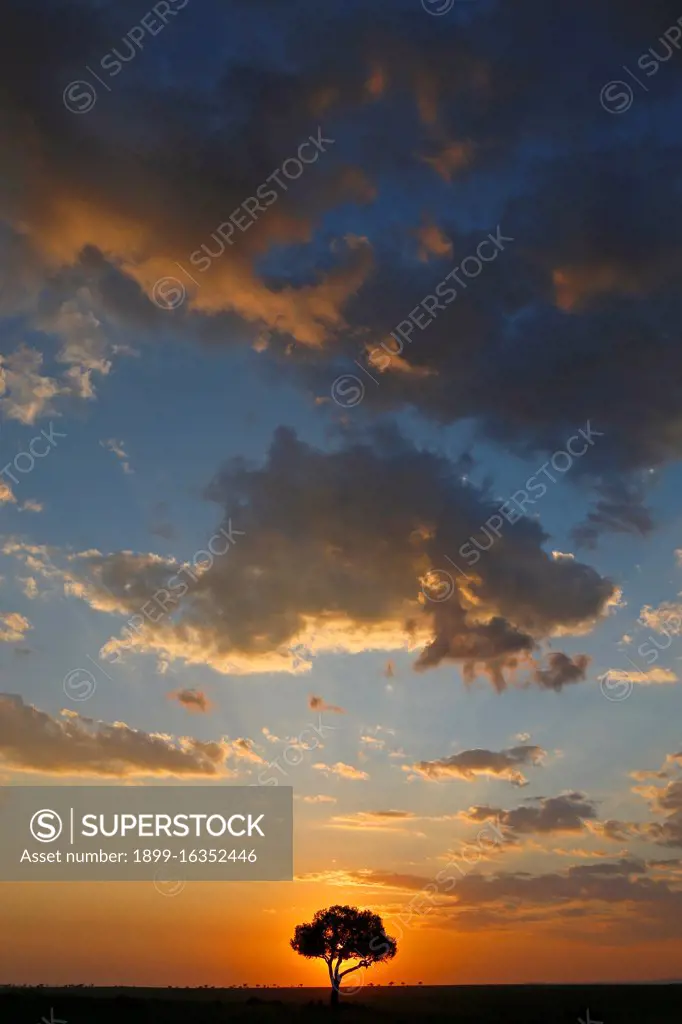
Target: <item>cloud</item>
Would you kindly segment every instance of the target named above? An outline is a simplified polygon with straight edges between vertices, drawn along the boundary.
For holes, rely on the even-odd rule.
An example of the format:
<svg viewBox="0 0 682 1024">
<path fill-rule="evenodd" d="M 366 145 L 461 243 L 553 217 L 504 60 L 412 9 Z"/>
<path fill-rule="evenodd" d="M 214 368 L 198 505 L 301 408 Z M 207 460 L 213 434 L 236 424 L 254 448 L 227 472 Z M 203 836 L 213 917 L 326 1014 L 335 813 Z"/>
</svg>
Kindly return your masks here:
<svg viewBox="0 0 682 1024">
<path fill-rule="evenodd" d="M 560 691 L 564 685 L 584 681 L 591 660 L 589 656 L 582 654 L 572 658 L 561 652 L 552 652 L 547 657 L 548 667 L 543 669 L 539 668 L 533 670 L 533 680 L 544 688 Z"/>
<path fill-rule="evenodd" d="M 320 762 L 312 765 L 313 768 L 328 774 L 336 775 L 346 780 L 361 781 L 369 780 L 369 775 L 365 772 L 342 762 L 336 762 L 333 766 Z"/>
<path fill-rule="evenodd" d="M 419 228 L 415 233 L 420 245 L 420 259 L 428 261 L 430 257 L 438 257 L 443 258 L 451 255 L 453 249 L 451 240 L 447 239 L 439 227 L 432 223 L 426 223 Z"/>
<path fill-rule="evenodd" d="M 607 679 L 613 682 L 626 682 L 635 685 L 649 686 L 675 683 L 679 681 L 678 677 L 672 670 L 660 668 L 653 668 L 645 671 L 631 670 L 621 670 L 609 669 L 602 678 Z"/>
<path fill-rule="evenodd" d="M 121 462 L 124 473 L 129 475 L 134 472 L 131 467 L 129 461 L 129 456 L 125 450 L 124 442 L 113 438 L 106 440 L 100 441 L 100 445 L 115 455 Z"/>
<path fill-rule="evenodd" d="M 42 512 L 44 509 L 44 505 L 40 502 L 34 499 L 26 499 L 20 507 L 20 511 L 28 511 L 36 513 Z"/>
<path fill-rule="evenodd" d="M 639 475 L 681 455 L 675 382 L 680 377 L 678 276 L 682 263 L 676 189 L 679 143 L 663 134 L 644 147 L 636 122 L 608 117 L 593 91 L 579 87 L 557 38 L 572 38 L 587 80 L 598 83 L 677 17 L 670 0 L 642 4 L 612 0 L 596 5 L 530 0 L 521 19 L 503 4 L 480 4 L 464 16 L 425 19 L 421 6 L 404 2 L 389 20 L 385 0 L 362 12 L 356 5 L 302 3 L 301 9 L 267 3 L 209 2 L 201 31 L 218 37 L 239 20 L 240 54 L 216 54 L 197 83 L 184 31 L 170 27 L 161 52 L 151 47 L 118 77 L 107 107 L 97 104 L 98 132 L 89 116 L 74 116 L 59 99 L 88 54 L 104 56 L 121 36 L 122 9 L 77 0 L 66 10 L 54 0 L 9 0 L 0 52 L 7 126 L 2 139 L 8 179 L 3 240 L 11 273 L 1 301 L 6 313 L 24 312 L 40 299 L 44 333 L 57 332 L 59 373 L 32 362 L 11 366 L 4 413 L 28 424 L 70 395 L 92 398 L 95 380 L 110 372 L 114 346 L 100 338 L 110 324 L 148 332 L 158 329 L 231 344 L 257 345 L 265 362 L 325 396 L 336 374 L 348 371 L 366 339 L 384 338 L 435 286 L 434 261 L 418 259 L 451 243 L 453 264 L 476 251 L 481 236 L 466 228 L 453 194 L 494 232 L 496 219 L 521 245 L 456 286 L 456 298 L 383 375 L 375 400 L 378 409 L 415 407 L 438 423 L 472 422 L 484 437 L 521 453 L 553 453 L 577 425 L 600 412 L 601 446 L 580 462 L 573 479 L 588 478 L 598 498 L 580 533 L 587 544 L 606 528 L 638 533 L 652 528 Z M 300 181 L 287 180 L 271 194 L 258 190 L 318 127 L 333 141 Z M 155 282 L 181 274 L 188 294 L 171 319 L 153 303 Z M 674 109 L 679 96 L 675 75 L 660 75 L 649 101 L 654 111 Z M 279 47 L 277 61 L 262 62 L 262 12 Z M 237 232 L 229 217 L 251 198 L 257 210 Z M 190 260 L 204 246 L 217 254 L 204 274 Z M 366 237 L 352 236 L 358 203 L 365 207 Z M 398 193 L 404 199 L 400 221 L 381 204 Z M 547 82 L 562 118 L 548 116 Z M 161 72 L 169 53 L 178 73 L 172 81 Z M 266 258 L 285 249 L 284 272 Z M 221 101 L 239 92 L 239 115 Z M 483 199 L 471 190 L 483 179 L 490 184 Z M 197 27 L 191 6 L 180 17 Z M 221 225 L 232 234 L 226 244 L 217 232 Z M 153 134 L 148 131 L 148 110 L 155 110 Z"/>
<path fill-rule="evenodd" d="M 206 495 L 222 509 L 222 533 L 234 540 L 232 546 L 217 535 L 220 557 L 202 556 L 203 571 L 154 553 L 76 553 L 60 568 L 62 587 L 97 610 L 135 618 L 136 627 L 111 640 L 103 653 L 149 652 L 167 661 L 177 658 L 228 673 L 310 671 L 310 660 L 297 657 L 296 650 L 347 652 L 404 650 L 406 642 L 421 649 L 414 666 L 422 671 L 448 660 L 459 661 L 466 681 L 486 673 L 499 691 L 506 687 L 516 671 L 537 667 L 531 656 L 545 637 L 589 630 L 610 608 L 617 592 L 612 583 L 578 560 L 555 561 L 542 549 L 546 536 L 536 521 L 522 519 L 487 552 L 466 580 L 457 576 L 446 601 L 434 600 L 424 581 L 443 564 L 444 552 L 455 551 L 497 508 L 486 491 L 460 481 L 456 463 L 411 445 L 393 430 L 377 429 L 367 441 L 343 441 L 335 451 L 323 452 L 299 440 L 289 429 L 279 428 L 262 467 L 233 459 L 212 481 Z M 573 661 L 553 655 L 548 669 L 535 673 L 535 683 L 544 687 L 580 677 L 585 663 L 583 655 Z M 57 582 L 44 554 L 14 541 L 5 550 Z M 48 552 L 52 566 L 64 561 L 63 552 Z"/>
<path fill-rule="evenodd" d="M 37 598 L 38 592 L 37 580 L 33 577 L 29 576 L 30 577 L 16 577 L 16 580 L 25 596 L 32 600 Z"/>
<path fill-rule="evenodd" d="M 308 705 L 311 710 L 333 713 L 344 714 L 345 710 L 338 706 L 326 703 L 326 701 L 320 696 L 311 695 L 308 700 Z"/>
<path fill-rule="evenodd" d="M 332 817 L 328 822 L 329 828 L 352 831 L 360 831 L 407 834 L 415 834 L 413 830 L 403 827 L 404 823 L 416 820 L 417 816 L 410 812 L 390 811 L 359 812 L 352 814 Z"/>
<path fill-rule="evenodd" d="M 379 811 L 359 812 L 359 813 L 366 817 L 377 820 L 402 820 L 416 817 L 412 812 L 400 810 L 377 810 Z"/>
<path fill-rule="evenodd" d="M 19 695 L 1 694 L 0 699 L 0 761 L 3 767 L 19 771 L 59 776 L 74 775 L 122 778 L 138 776 L 227 777 L 234 774 L 224 763 L 233 751 L 226 741 L 202 741 L 187 737 L 178 738 L 136 730 L 121 722 L 105 723 L 65 710 L 58 719 L 23 701 Z"/>
<path fill-rule="evenodd" d="M 479 776 L 488 776 L 500 778 L 521 786 L 528 783 L 519 766 L 531 765 L 536 766 L 542 763 L 546 753 L 541 747 L 530 745 L 523 745 L 498 752 L 482 749 L 467 750 L 451 756 L 431 761 L 421 761 L 408 766 L 403 766 L 403 770 L 416 773 L 427 779 L 434 781 L 456 779 L 472 782 Z"/>
<path fill-rule="evenodd" d="M 667 635 L 680 635 L 682 631 L 682 604 L 677 602 L 662 602 L 658 607 L 654 608 L 648 605 L 643 606 L 640 612 L 639 622 L 642 626 L 646 626 L 657 633 Z"/>
<path fill-rule="evenodd" d="M 501 873 L 485 877 L 472 872 L 457 882 L 457 911 L 452 923 L 463 930 L 485 926 L 484 921 L 477 921 L 477 915 L 483 907 L 489 911 L 486 923 L 500 927 L 515 927 L 515 921 L 522 920 L 527 907 L 544 911 L 543 919 L 550 922 L 563 910 L 568 913 L 588 915 L 593 928 L 600 903 L 609 909 L 602 931 L 615 935 L 637 937 L 639 941 L 680 934 L 680 910 L 682 906 L 682 894 L 661 881 L 655 881 L 647 876 L 646 863 L 627 857 L 614 862 L 599 862 L 573 866 L 562 872 L 542 874 L 519 873 Z"/>
<path fill-rule="evenodd" d="M 186 688 L 168 692 L 169 699 L 175 700 L 189 711 L 194 712 L 206 713 L 213 707 L 204 692 L 193 688 Z"/>
<path fill-rule="evenodd" d="M 0 409 L 5 417 L 27 425 L 34 424 L 39 418 L 55 414 L 57 410 L 52 399 L 69 394 L 69 390 L 64 384 L 42 374 L 41 370 L 44 358 L 40 352 L 23 345 L 8 356 L 0 357 L 0 403 Z"/>
<path fill-rule="evenodd" d="M 630 825 L 633 832 L 659 845 L 672 848 L 682 848 L 682 751 L 667 755 L 661 770 L 648 775 L 661 779 L 669 779 L 664 786 L 652 786 L 645 789 L 636 791 L 647 797 L 654 813 L 662 817 L 662 820 L 657 820 L 641 825 Z"/>
<path fill-rule="evenodd" d="M 322 794 L 315 795 L 303 796 L 303 802 L 311 804 L 330 803 L 336 803 L 337 801 L 335 797 Z"/>
<path fill-rule="evenodd" d="M 602 821 L 586 821 L 586 825 L 589 831 L 595 835 L 608 840 L 616 842 L 623 842 L 633 837 L 636 833 L 638 827 L 630 823 L 621 821 L 614 819 L 609 819 Z"/>
<path fill-rule="evenodd" d="M 9 613 L 0 613 L 0 642 L 5 642 L 16 643 L 24 639 L 27 632 L 33 628 L 29 620 L 19 613 L 13 612 Z"/>
<path fill-rule="evenodd" d="M 664 763 L 658 770 L 634 770 L 629 774 L 639 783 L 652 783 L 633 787 L 633 792 L 646 799 L 654 815 L 653 821 L 639 822 L 612 820 L 590 823 L 590 830 L 608 839 L 619 841 L 633 838 L 671 848 L 682 848 L 682 751 L 666 755 Z M 654 782 L 666 782 L 662 787 Z"/>
<path fill-rule="evenodd" d="M 12 491 L 11 486 L 3 481 L 0 481 L 0 505 L 9 504 L 16 504 L 16 498 Z"/>
<path fill-rule="evenodd" d="M 408 927 L 418 920 L 423 928 L 452 928 L 461 933 L 506 929 L 515 932 L 524 924 L 545 925 L 552 931 L 559 927 L 564 936 L 569 929 L 586 940 L 599 922 L 600 935 L 607 935 L 614 940 L 639 942 L 681 938 L 682 893 L 667 880 L 656 876 L 660 872 L 655 864 L 625 856 L 619 859 L 574 865 L 564 870 L 544 873 L 522 872 L 500 872 L 483 875 L 468 864 L 463 867 L 453 861 L 434 878 L 406 873 L 366 869 L 354 870 L 332 870 L 297 876 L 296 881 L 370 890 L 376 894 L 384 892 L 410 898 L 407 902 L 401 901 L 391 915 L 400 926 Z"/>
<path fill-rule="evenodd" d="M 605 859 L 613 857 L 613 853 L 602 850 L 592 850 L 579 847 L 575 847 L 568 849 L 554 847 L 549 851 L 554 855 L 564 857 L 570 857 L 593 860 L 596 858 L 603 858 Z M 622 855 L 624 858 L 627 854 L 627 851 L 623 851 Z"/>
<path fill-rule="evenodd" d="M 542 797 L 532 798 L 523 806 L 508 810 L 487 806 L 473 806 L 461 816 L 471 822 L 480 822 L 494 819 L 517 835 L 521 834 L 578 832 L 583 830 L 585 820 L 594 820 L 597 815 L 596 805 L 583 792 L 569 792 L 556 797 Z"/>
<path fill-rule="evenodd" d="M 375 736 L 369 735 L 362 735 L 360 738 L 360 743 L 366 746 L 378 749 L 384 749 L 386 745 L 385 741 Z"/>
<path fill-rule="evenodd" d="M 280 288 L 267 285 L 256 267 L 260 255 L 271 246 L 308 243 L 319 218 L 337 202 L 370 202 L 374 194 L 365 174 L 335 154 L 336 142 L 309 107 L 313 82 L 295 88 L 296 97 L 281 85 L 277 116 L 253 80 L 240 79 L 244 114 L 261 122 L 260 147 L 248 142 L 256 124 L 238 129 L 225 116 L 217 134 L 204 122 L 209 109 L 203 89 L 195 92 L 196 118 L 186 119 L 155 73 L 153 56 L 145 62 L 151 76 L 147 84 L 159 106 L 159 135 L 152 146 L 157 156 L 139 162 L 127 155 L 123 137 L 145 124 L 126 89 L 117 90 L 118 101 L 129 109 L 118 129 L 112 124 L 98 142 L 67 110 L 57 111 L 31 91 L 30 78 L 21 73 L 8 115 L 15 130 L 3 141 L 12 140 L 12 175 L 23 181 L 7 218 L 24 237 L 32 259 L 47 269 L 95 286 L 88 266 L 105 256 L 110 262 L 105 282 L 111 316 L 161 320 L 152 303 L 155 282 L 185 266 L 200 285 L 188 284 L 187 307 L 209 319 L 219 313 L 238 315 L 248 324 L 287 331 L 305 345 L 318 346 L 330 330 L 343 325 L 342 307 L 372 269 L 371 246 L 344 233 L 334 251 L 335 267 L 316 274 L 314 282 Z M 120 13 L 77 2 L 66 17 L 55 4 L 43 10 L 46 38 L 36 39 L 34 13 L 17 5 L 8 14 L 3 60 L 32 37 L 36 49 L 33 73 L 43 71 L 50 95 L 62 95 L 72 59 L 78 59 L 69 35 L 78 24 L 86 51 L 106 53 L 112 40 L 120 37 Z M 252 217 L 247 232 L 225 244 L 217 228 L 236 230 L 228 217 L 262 185 L 268 191 L 266 180 L 318 130 L 330 143 L 312 151 L 319 163 L 305 167 L 307 185 L 303 191 L 280 174 L 283 184 L 254 201 L 261 215 Z M 76 365 L 96 364 L 100 373 L 106 362 L 87 323 L 68 323 L 72 337 L 62 354 Z M 208 250 L 216 256 L 205 274 L 189 256 Z M 218 25 L 232 23 L 219 8 L 212 12 Z M 224 86 L 239 72 L 225 68 Z M 177 172 L 185 179 L 182 186 L 173 183 Z M 43 159 L 31 159 L 37 148 Z"/>
<path fill-rule="evenodd" d="M 499 929 L 517 929 L 524 922 L 554 926 L 560 919 L 562 934 L 571 922 L 578 926 L 581 918 L 586 917 L 592 930 L 599 919 L 601 933 L 643 941 L 664 938 L 679 938 L 682 894 L 667 882 L 649 877 L 646 862 L 630 857 L 608 862 L 602 859 L 551 873 L 501 872 L 485 875 L 468 867 L 458 871 L 455 863 L 439 872 L 436 883 L 432 877 L 397 872 L 370 870 L 333 870 L 297 876 L 297 881 L 389 892 L 406 896 L 418 893 L 420 898 L 401 905 L 396 920 L 408 926 L 415 917 L 431 928 L 451 927 L 460 932 Z"/>
<path fill-rule="evenodd" d="M 23 343 L 0 360 L 0 410 L 7 419 L 31 426 L 44 417 L 58 415 L 74 400 L 92 400 L 97 396 L 93 374 L 107 377 L 112 367 L 112 356 L 118 352 L 133 353 L 125 346 L 116 346 L 109 341 L 104 326 L 92 311 L 97 301 L 87 286 L 77 287 L 73 298 L 62 299 L 59 288 L 53 280 L 46 299 L 38 304 L 29 321 L 32 332 L 45 340 L 56 336 L 60 343 L 53 360 L 53 367 L 46 373 L 46 353 Z"/>
<path fill-rule="evenodd" d="M 635 487 L 630 489 L 619 483 L 612 483 L 606 489 L 606 496 L 597 500 L 583 522 L 570 531 L 576 545 L 588 548 L 594 548 L 601 534 L 607 532 L 638 535 L 645 538 L 654 529 L 654 522 L 650 512 L 643 504 L 644 497 L 642 489 Z"/>
<path fill-rule="evenodd" d="M 254 748 L 254 744 L 251 740 L 243 738 L 239 738 L 234 740 L 227 739 L 223 741 L 228 757 L 237 760 L 243 760 L 258 764 L 265 764 L 266 762 Z"/>
<path fill-rule="evenodd" d="M 426 155 L 421 158 L 428 165 L 448 183 L 456 177 L 457 173 L 474 163 L 474 148 L 472 143 L 457 141 L 447 143 L 432 155 Z M 434 251 L 441 255 L 445 255 L 445 248 L 442 244 L 439 251 L 433 248 L 427 251 Z"/>
</svg>

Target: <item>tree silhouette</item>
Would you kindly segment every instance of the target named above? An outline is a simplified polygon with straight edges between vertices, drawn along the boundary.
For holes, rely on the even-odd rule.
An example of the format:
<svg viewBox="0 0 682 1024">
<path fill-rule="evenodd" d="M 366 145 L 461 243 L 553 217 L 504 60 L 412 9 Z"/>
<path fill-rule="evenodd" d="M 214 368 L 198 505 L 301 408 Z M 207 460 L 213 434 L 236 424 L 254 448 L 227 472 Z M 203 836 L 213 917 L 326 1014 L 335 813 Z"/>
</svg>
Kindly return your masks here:
<svg viewBox="0 0 682 1024">
<path fill-rule="evenodd" d="M 355 907 L 344 905 L 336 905 L 317 911 L 312 922 L 297 925 L 290 946 L 303 957 L 323 959 L 327 965 L 331 986 L 331 1006 L 337 1006 L 339 999 L 339 992 L 342 979 L 351 972 L 393 959 L 397 951 L 397 941 L 386 934 L 382 920 L 379 916 L 367 910 L 362 911 Z M 354 966 L 341 970 L 342 963 L 358 960 Z"/>
</svg>

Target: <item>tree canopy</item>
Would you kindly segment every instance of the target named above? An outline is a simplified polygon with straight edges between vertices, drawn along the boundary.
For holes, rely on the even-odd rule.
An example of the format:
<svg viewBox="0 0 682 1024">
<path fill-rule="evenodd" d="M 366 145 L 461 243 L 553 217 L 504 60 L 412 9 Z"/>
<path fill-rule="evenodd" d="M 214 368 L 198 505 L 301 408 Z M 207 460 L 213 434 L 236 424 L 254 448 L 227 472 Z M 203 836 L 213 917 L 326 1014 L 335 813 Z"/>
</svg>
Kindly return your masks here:
<svg viewBox="0 0 682 1024">
<path fill-rule="evenodd" d="M 338 1003 L 338 995 L 342 978 L 353 972 L 391 959 L 397 954 L 397 943 L 395 939 L 387 935 L 381 917 L 368 910 L 363 910 L 347 905 L 335 905 L 317 912 L 311 922 L 297 925 L 290 943 L 294 951 L 307 958 L 320 958 L 326 962 L 332 989 L 332 1004 Z M 342 970 L 342 964 L 352 961 L 358 962 Z"/>
</svg>

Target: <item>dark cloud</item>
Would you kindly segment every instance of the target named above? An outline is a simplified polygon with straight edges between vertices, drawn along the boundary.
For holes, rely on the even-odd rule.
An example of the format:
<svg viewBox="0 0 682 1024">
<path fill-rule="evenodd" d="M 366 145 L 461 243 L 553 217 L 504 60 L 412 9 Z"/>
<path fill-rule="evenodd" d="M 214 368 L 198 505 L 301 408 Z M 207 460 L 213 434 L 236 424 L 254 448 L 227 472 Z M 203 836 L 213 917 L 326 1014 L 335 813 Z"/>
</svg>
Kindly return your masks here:
<svg viewBox="0 0 682 1024">
<path fill-rule="evenodd" d="M 620 842 L 625 841 L 632 837 L 634 833 L 632 824 L 614 819 L 608 819 L 602 822 L 595 822 L 590 825 L 591 830 L 609 840 Z"/>
<path fill-rule="evenodd" d="M 311 662 L 297 658 L 296 649 L 314 640 L 315 650 L 396 650 L 407 643 L 424 647 L 415 664 L 420 671 L 448 659 L 460 661 L 467 679 L 485 671 L 501 691 L 512 672 L 535 666 L 529 656 L 551 634 L 585 631 L 607 612 L 616 592 L 612 583 L 578 560 L 555 560 L 542 549 L 546 536 L 536 522 L 524 518 L 515 523 L 481 559 L 467 582 L 452 579 L 444 596 L 431 583 L 444 558 L 477 530 L 497 508 L 486 491 L 460 481 L 456 466 L 441 457 L 415 447 L 391 431 L 377 431 L 370 442 L 348 443 L 327 454 L 300 441 L 289 429 L 278 430 L 264 466 L 256 467 L 236 459 L 217 475 L 206 495 L 223 508 L 223 520 L 212 547 L 217 556 L 201 555 L 201 567 L 185 567 L 176 559 L 122 552 L 110 555 L 89 552 L 70 556 L 62 578 L 68 593 L 81 597 L 100 610 L 138 618 L 105 649 L 110 656 L 133 649 L 207 664 L 226 672 L 307 671 Z M 9 545 L 18 559 L 36 556 L 21 545 Z M 50 579 L 55 572 L 46 564 L 44 574 Z"/>
<path fill-rule="evenodd" d="M 682 779 L 680 771 L 682 767 L 682 752 L 668 754 L 661 768 L 657 770 L 639 770 L 631 772 L 631 776 L 640 783 L 668 780 L 664 786 L 656 785 L 637 785 L 633 790 L 647 800 L 654 815 L 653 821 L 641 822 L 612 820 L 596 823 L 590 827 L 594 831 L 608 839 L 620 841 L 630 838 L 644 840 L 660 846 L 672 848 L 682 848 Z"/>
<path fill-rule="evenodd" d="M 474 806 L 464 814 L 467 819 L 474 822 L 486 821 L 493 818 L 517 834 L 576 832 L 583 830 L 585 820 L 595 819 L 597 815 L 596 806 L 584 793 L 572 792 L 555 797 L 539 797 L 527 802 L 529 806 L 521 806 L 511 810 L 507 810 L 486 806 Z"/>
<path fill-rule="evenodd" d="M 580 865 L 569 868 L 566 872 L 531 875 L 527 873 L 505 873 L 484 877 L 473 874 L 463 878 L 457 889 L 458 903 L 490 903 L 502 900 L 516 899 L 533 904 L 549 904 L 570 901 L 601 901 L 609 903 L 627 902 L 631 903 L 665 901 L 671 898 L 679 906 L 682 902 L 682 893 L 672 893 L 666 884 L 652 881 L 646 877 L 646 866 L 641 862 L 625 858 L 609 866 L 602 862 L 592 865 Z"/>
<path fill-rule="evenodd" d="M 189 711 L 204 713 L 208 712 L 211 708 L 211 704 L 205 693 L 199 690 L 191 688 L 186 688 L 170 692 L 167 697 L 176 701 Z"/>
<path fill-rule="evenodd" d="M 552 652 L 547 657 L 547 668 L 536 668 L 533 673 L 533 680 L 545 688 L 560 691 L 564 685 L 584 681 L 591 659 L 586 655 L 578 655 L 572 658 L 561 652 Z"/>
<path fill-rule="evenodd" d="M 660 64 L 647 93 L 639 92 L 627 119 L 611 116 L 599 101 L 601 87 L 638 61 L 680 15 L 669 0 L 648 3 L 527 0 L 522 17 L 506 3 L 482 2 L 434 19 L 410 0 L 372 4 L 299 1 L 294 6 L 236 0 L 179 8 L 157 39 L 150 36 L 87 115 L 74 115 L 63 105 L 64 88 L 114 49 L 140 17 L 136 4 L 11 0 L 4 15 L 0 55 L 0 89 L 5 105 L 0 137 L 7 171 L 0 209 L 8 227 L 13 283 L 5 297 L 13 311 L 31 308 L 28 296 L 40 294 L 43 317 L 82 287 L 107 323 L 189 334 L 199 340 L 259 341 L 265 365 L 290 371 L 325 396 L 336 373 L 348 371 L 361 348 L 381 341 L 496 224 L 515 241 L 475 279 L 465 280 L 455 301 L 405 347 L 402 365 L 387 368 L 371 400 L 373 411 L 412 405 L 439 422 L 471 421 L 484 436 L 522 453 L 553 453 L 590 417 L 604 436 L 571 473 L 597 490 L 598 504 L 576 536 L 590 544 L 604 528 L 646 532 L 651 526 L 642 471 L 678 457 L 680 273 L 679 144 L 672 129 L 681 98 L 673 60 Z M 172 318 L 149 301 L 156 279 L 177 270 L 215 231 L 320 124 L 335 143 L 211 265 Z M 499 627 L 480 637 L 480 645 L 506 655 L 518 641 Z M 235 24 L 239 22 L 239 55 L 205 45 Z M 385 197 L 401 196 L 402 222 L 386 214 Z"/>
<path fill-rule="evenodd" d="M 663 820 L 651 822 L 639 829 L 643 836 L 662 846 L 674 848 L 682 848 L 682 779 L 678 778 L 667 783 L 664 787 L 656 789 L 653 798 L 654 810 L 665 816 Z"/>
<path fill-rule="evenodd" d="M 365 870 L 344 872 L 344 880 L 350 884 L 420 894 L 403 908 L 395 920 L 407 923 L 415 916 L 424 918 L 427 927 L 450 927 L 462 932 L 490 929 L 516 929 L 524 923 L 551 923 L 560 918 L 568 923 L 586 918 L 591 935 L 598 921 L 601 932 L 618 941 L 646 941 L 681 937 L 682 893 L 667 882 L 650 878 L 645 862 L 626 856 L 616 861 L 577 865 L 559 873 L 503 872 L 484 875 L 472 870 L 460 870 L 453 861 L 434 878 L 404 873 Z M 326 881 L 323 875 L 303 876 L 302 880 Z M 338 883 L 338 873 L 328 881 Z"/>
<path fill-rule="evenodd" d="M 609 496 L 597 500 L 584 521 L 572 530 L 572 535 L 577 545 L 589 548 L 595 547 L 599 536 L 605 531 L 643 536 L 647 535 L 654 529 L 654 522 L 651 513 L 643 504 L 644 497 L 640 487 L 634 494 L 622 486 L 611 484 L 608 488 Z"/>
</svg>

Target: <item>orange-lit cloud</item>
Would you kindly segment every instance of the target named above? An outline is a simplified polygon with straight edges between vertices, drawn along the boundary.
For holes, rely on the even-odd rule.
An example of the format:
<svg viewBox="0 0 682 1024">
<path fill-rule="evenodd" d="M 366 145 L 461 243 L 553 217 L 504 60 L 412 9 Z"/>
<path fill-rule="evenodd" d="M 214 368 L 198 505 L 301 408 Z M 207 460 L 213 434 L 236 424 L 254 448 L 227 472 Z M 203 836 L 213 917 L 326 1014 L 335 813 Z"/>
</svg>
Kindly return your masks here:
<svg viewBox="0 0 682 1024">
<path fill-rule="evenodd" d="M 5 767 L 20 771 L 53 775 L 81 775 L 106 777 L 159 776 L 227 777 L 235 773 L 225 765 L 226 759 L 233 757 L 260 760 L 243 740 L 206 742 L 187 737 L 178 738 L 136 730 L 121 722 L 104 723 L 64 709 L 58 719 L 23 701 L 19 695 L 1 694 L 0 699 L 0 763 Z"/>
<path fill-rule="evenodd" d="M 28 619 L 24 616 L 16 612 L 0 613 L 0 642 L 16 643 L 24 639 L 27 632 L 33 628 Z"/>
<path fill-rule="evenodd" d="M 518 786 L 526 785 L 528 781 L 519 767 L 527 765 L 536 766 L 541 765 L 547 753 L 540 746 L 524 745 L 497 752 L 483 749 L 466 750 L 450 756 L 430 761 L 420 761 L 408 766 L 403 766 L 404 771 L 413 772 L 431 781 L 440 781 L 454 779 L 472 782 L 479 776 L 491 776 L 507 780 Z"/>
<path fill-rule="evenodd" d="M 468 141 L 449 141 L 435 155 L 423 156 L 422 160 L 433 168 L 436 173 L 447 182 L 451 182 L 454 176 L 472 163 L 475 153 L 475 145 Z"/>
<path fill-rule="evenodd" d="M 452 242 L 447 238 L 442 229 L 432 222 L 429 222 L 422 225 L 415 233 L 420 245 L 419 256 L 422 261 L 427 261 L 431 256 L 440 257 L 444 257 L 451 256 L 453 251 Z"/>
<path fill-rule="evenodd" d="M 341 762 L 337 762 L 332 765 L 328 765 L 322 762 L 319 762 L 312 765 L 313 769 L 318 770 L 326 774 L 335 775 L 346 780 L 359 781 L 365 781 L 369 779 L 369 775 L 365 772 L 350 765 Z"/>
</svg>

